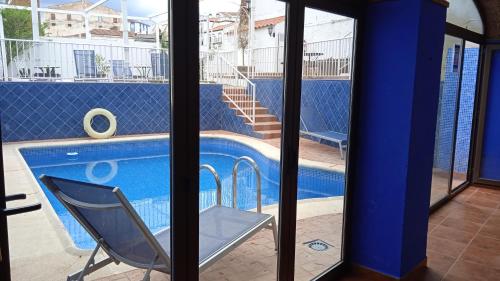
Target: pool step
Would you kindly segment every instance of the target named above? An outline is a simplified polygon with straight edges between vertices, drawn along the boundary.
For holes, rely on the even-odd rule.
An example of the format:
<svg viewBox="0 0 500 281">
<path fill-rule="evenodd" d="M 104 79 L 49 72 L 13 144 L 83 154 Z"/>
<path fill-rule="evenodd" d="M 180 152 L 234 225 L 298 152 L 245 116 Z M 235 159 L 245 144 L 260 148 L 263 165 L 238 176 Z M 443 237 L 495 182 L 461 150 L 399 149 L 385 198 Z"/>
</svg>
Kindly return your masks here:
<svg viewBox="0 0 500 281">
<path fill-rule="evenodd" d="M 227 86 L 225 85 L 223 89 L 222 101 L 231 109 L 232 109 L 236 116 L 240 117 L 245 124 L 252 127 L 253 131 L 262 139 L 272 139 L 281 137 L 281 124 L 276 116 L 272 114 L 270 114 L 268 108 L 262 106 L 258 100 L 255 101 L 255 123 L 253 124 L 244 116 L 243 112 L 252 112 L 253 98 L 252 96 L 247 94 L 247 89 L 242 87 Z"/>
</svg>

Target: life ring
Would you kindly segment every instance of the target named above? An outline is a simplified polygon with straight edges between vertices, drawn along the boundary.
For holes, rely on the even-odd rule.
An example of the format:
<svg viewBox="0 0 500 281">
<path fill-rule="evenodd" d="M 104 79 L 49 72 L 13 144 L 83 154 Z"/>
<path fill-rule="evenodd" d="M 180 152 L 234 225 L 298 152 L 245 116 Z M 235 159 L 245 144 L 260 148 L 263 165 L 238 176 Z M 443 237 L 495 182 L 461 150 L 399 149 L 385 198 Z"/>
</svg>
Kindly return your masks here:
<svg viewBox="0 0 500 281">
<path fill-rule="evenodd" d="M 105 109 L 101 108 L 94 108 L 87 113 L 84 118 L 83 123 L 85 131 L 90 137 L 100 139 L 108 138 L 114 135 L 116 131 L 117 124 L 116 117 L 109 111 Z M 92 122 L 93 118 L 98 115 L 104 116 L 109 122 L 109 126 L 107 130 L 103 132 L 98 132 L 92 128 Z"/>
<path fill-rule="evenodd" d="M 110 160 L 112 161 L 99 161 L 87 163 L 85 173 L 88 180 L 93 183 L 98 184 L 104 184 L 110 181 L 117 175 L 118 171 L 118 165 L 116 161 Z M 102 164 L 106 164 L 110 167 L 110 171 L 107 175 L 102 177 L 98 177 L 94 175 L 94 170 L 97 165 Z"/>
</svg>

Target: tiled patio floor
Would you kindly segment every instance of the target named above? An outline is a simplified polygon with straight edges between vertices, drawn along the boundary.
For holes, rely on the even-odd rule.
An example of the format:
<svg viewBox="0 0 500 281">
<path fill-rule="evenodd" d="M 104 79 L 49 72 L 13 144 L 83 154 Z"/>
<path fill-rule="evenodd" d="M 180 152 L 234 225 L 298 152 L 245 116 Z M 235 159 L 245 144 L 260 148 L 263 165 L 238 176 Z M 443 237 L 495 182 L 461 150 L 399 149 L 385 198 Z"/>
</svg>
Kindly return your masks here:
<svg viewBox="0 0 500 281">
<path fill-rule="evenodd" d="M 296 262 L 296 280 L 310 280 L 340 260 L 340 244 L 342 225 L 342 214 L 334 214 L 314 217 L 297 221 Z M 232 280 L 236 281 L 251 280 L 276 280 L 277 257 L 271 231 L 263 230 L 231 252 L 219 261 L 200 274 L 200 281 L 217 281 Z M 142 280 L 145 270 L 133 270 L 128 272 L 99 279 L 101 281 L 133 281 Z M 321 239 L 333 246 L 325 251 L 314 251 L 303 244 L 315 239 Z M 157 272 L 151 274 L 151 281 L 170 280 L 169 275 Z"/>
<path fill-rule="evenodd" d="M 415 280 L 422 281 L 435 281 L 439 280 L 454 281 L 500 281 L 500 189 L 496 190 L 476 187 L 469 187 L 457 196 L 453 200 L 430 216 L 427 252 L 428 262 L 428 268 L 420 273 Z M 342 281 L 368 281 L 369 279 L 353 276 L 348 276 Z"/>
<path fill-rule="evenodd" d="M 339 149 L 307 139 L 303 138 L 300 138 L 299 151 L 299 158 L 331 164 L 341 165 L 345 165 L 345 160 L 342 160 L 340 156 Z M 281 142 L 281 138 L 276 138 L 274 139 L 260 140 L 273 146 L 280 149 Z M 226 131 L 221 131 L 216 130 L 212 131 L 204 131 L 204 133 L 209 134 L 215 134 L 234 135 L 241 136 L 241 135 Z"/>
</svg>

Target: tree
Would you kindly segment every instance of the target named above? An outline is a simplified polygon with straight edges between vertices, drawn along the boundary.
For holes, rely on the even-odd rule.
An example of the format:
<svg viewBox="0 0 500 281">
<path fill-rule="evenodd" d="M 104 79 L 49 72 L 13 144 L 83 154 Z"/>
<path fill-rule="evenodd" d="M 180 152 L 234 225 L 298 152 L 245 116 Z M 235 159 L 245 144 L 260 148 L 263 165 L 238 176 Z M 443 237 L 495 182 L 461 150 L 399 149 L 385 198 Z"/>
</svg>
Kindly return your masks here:
<svg viewBox="0 0 500 281">
<path fill-rule="evenodd" d="M 33 37 L 31 18 L 31 12 L 27 10 L 7 9 L 0 10 L 3 18 L 4 30 L 5 38 L 12 39 L 32 39 Z M 40 24 L 39 30 L 40 36 L 45 36 L 46 23 Z"/>
<path fill-rule="evenodd" d="M 17 39 L 32 40 L 33 38 L 31 15 L 31 12 L 27 10 L 7 9 L 3 9 L 1 12 L 3 18 L 4 32 L 5 38 L 10 39 Z M 32 45 L 25 43 L 20 44 L 13 42 L 9 42 L 7 48 L 7 64 L 18 55 L 22 54 L 24 50 L 30 47 Z M 44 23 L 39 26 L 39 32 L 40 36 L 44 36 L 47 25 L 48 24 Z"/>
<path fill-rule="evenodd" d="M 238 46 L 242 49 L 243 59 L 243 65 L 245 64 L 244 57 L 245 51 L 248 46 L 249 40 L 248 38 L 249 30 L 250 0 L 240 0 L 239 18 L 238 33 Z"/>
</svg>

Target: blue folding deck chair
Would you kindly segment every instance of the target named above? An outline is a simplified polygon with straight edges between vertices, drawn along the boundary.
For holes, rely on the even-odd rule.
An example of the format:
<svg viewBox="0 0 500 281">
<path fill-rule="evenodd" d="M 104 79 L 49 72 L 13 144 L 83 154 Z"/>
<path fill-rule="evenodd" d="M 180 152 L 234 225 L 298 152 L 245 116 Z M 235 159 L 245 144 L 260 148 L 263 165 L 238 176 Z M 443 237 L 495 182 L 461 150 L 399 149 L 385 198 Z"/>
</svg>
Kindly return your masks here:
<svg viewBox="0 0 500 281">
<path fill-rule="evenodd" d="M 123 60 L 112 60 L 111 62 L 113 74 L 114 79 L 131 79 L 135 78 L 132 73 L 130 66 Z"/>
<path fill-rule="evenodd" d="M 76 79 L 96 78 L 98 77 L 97 72 L 96 59 L 94 50 L 74 50 L 74 55 L 76 71 Z"/>
<path fill-rule="evenodd" d="M 300 133 L 304 135 L 319 139 L 320 141 L 324 140 L 336 143 L 339 148 L 341 159 L 345 159 L 345 152 L 347 149 L 348 135 L 340 132 L 333 131 L 328 129 L 328 125 L 326 123 L 322 118 L 318 118 L 317 109 L 303 102 L 301 105 L 301 128 Z"/>
<path fill-rule="evenodd" d="M 84 268 L 80 271 L 68 276 L 67 281 L 81 280 L 87 275 L 113 262 L 117 264 L 121 262 L 138 268 L 147 269 L 143 280 L 148 280 L 152 269 L 170 274 L 170 228 L 164 228 L 153 235 L 118 187 L 111 187 L 43 175 L 39 178 L 55 196 L 61 202 L 97 243 L 97 244 Z M 234 208 L 222 206 L 220 181 L 216 175 L 217 189 L 217 204 L 200 212 L 199 221 L 199 266 L 201 272 L 259 231 L 264 228 L 272 228 L 276 249 L 277 247 L 277 230 L 274 216 L 257 212 L 245 211 Z M 106 259 L 96 262 L 95 257 L 100 248 L 108 255 Z"/>
<path fill-rule="evenodd" d="M 159 52 L 161 53 L 151 53 L 151 61 L 153 78 L 158 79 L 168 79 L 169 77 L 169 59 L 168 54 L 164 52 Z"/>
</svg>

